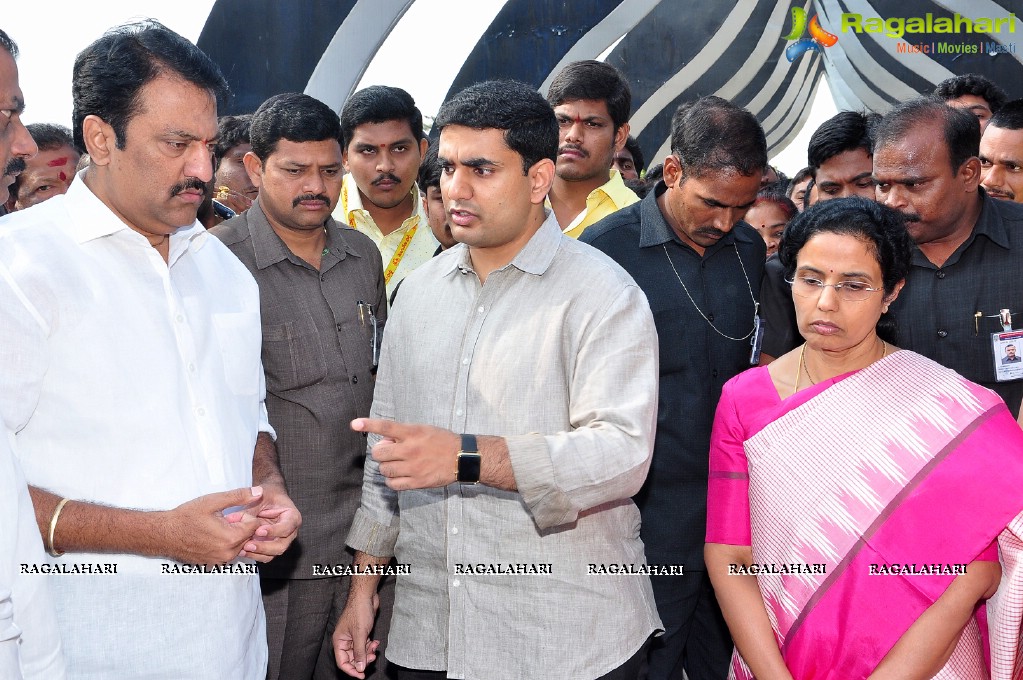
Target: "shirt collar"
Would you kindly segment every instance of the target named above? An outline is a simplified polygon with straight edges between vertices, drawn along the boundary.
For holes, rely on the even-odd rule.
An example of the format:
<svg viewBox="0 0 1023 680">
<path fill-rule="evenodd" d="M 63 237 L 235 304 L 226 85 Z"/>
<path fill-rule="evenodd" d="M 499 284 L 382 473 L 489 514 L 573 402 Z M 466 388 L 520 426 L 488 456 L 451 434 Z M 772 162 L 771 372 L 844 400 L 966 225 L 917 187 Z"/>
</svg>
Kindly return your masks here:
<svg viewBox="0 0 1023 680">
<path fill-rule="evenodd" d="M 126 230 L 142 239 L 146 237 L 131 229 L 88 187 L 83 179 L 85 170 L 83 169 L 64 195 L 65 207 L 73 217 L 72 222 L 66 228 L 70 236 L 80 244 Z M 171 264 L 181 252 L 194 242 L 200 246 L 206 238 L 196 239 L 206 234 L 205 228 L 196 220 L 192 224 L 181 227 L 172 234 L 168 260 Z"/>
<path fill-rule="evenodd" d="M 618 208 L 624 207 L 631 197 L 634 202 L 635 193 L 625 185 L 623 178 L 617 169 L 612 168 L 610 172 L 610 176 L 607 182 L 590 193 L 587 201 L 588 205 L 591 199 L 597 199 L 602 194 L 612 201 L 613 204 Z"/>
<path fill-rule="evenodd" d="M 297 260 L 282 240 L 272 228 L 257 198 L 246 213 L 248 231 L 253 244 L 256 266 L 262 270 L 284 260 Z M 328 217 L 325 225 L 327 236 L 326 247 L 337 257 L 337 261 L 343 260 L 347 253 L 360 258 L 366 255 L 353 246 L 343 236 L 337 223 L 332 217 Z M 330 268 L 325 263 L 321 270 Z"/>
<path fill-rule="evenodd" d="M 685 247 L 691 248 L 682 241 L 674 230 L 667 222 L 656 199 L 668 189 L 661 179 L 640 203 L 640 215 L 641 219 L 639 247 L 646 247 L 658 246 L 673 241 Z M 746 223 L 740 222 L 731 231 L 712 246 L 706 248 L 705 255 L 715 252 L 722 247 L 740 242 L 745 243 L 754 243 L 750 236 L 749 230 L 737 228 Z"/>
<path fill-rule="evenodd" d="M 998 245 L 1005 249 L 1010 249 L 1010 242 L 1005 223 L 1000 214 L 1000 207 L 997 201 L 989 196 L 981 186 L 979 190 L 982 197 L 981 211 L 973 230 L 973 236 L 982 234 Z"/>
<path fill-rule="evenodd" d="M 514 257 L 511 262 L 502 269 L 512 266 L 526 273 L 539 276 L 544 274 L 553 261 L 564 237 L 553 211 L 546 210 L 546 218 L 537 231 Z M 450 274 L 456 271 L 463 273 L 474 272 L 469 254 L 469 248 L 461 243 L 450 250 L 460 249 L 446 273 Z"/>
</svg>

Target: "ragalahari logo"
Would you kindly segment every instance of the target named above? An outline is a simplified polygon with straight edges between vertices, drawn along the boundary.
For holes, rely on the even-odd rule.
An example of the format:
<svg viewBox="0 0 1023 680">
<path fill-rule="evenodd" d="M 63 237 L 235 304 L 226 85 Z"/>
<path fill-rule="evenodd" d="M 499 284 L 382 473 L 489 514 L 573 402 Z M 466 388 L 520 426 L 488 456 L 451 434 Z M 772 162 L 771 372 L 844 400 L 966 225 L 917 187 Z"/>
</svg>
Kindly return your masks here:
<svg viewBox="0 0 1023 680">
<path fill-rule="evenodd" d="M 823 29 L 820 24 L 817 13 L 812 17 L 808 25 L 806 11 L 800 7 L 795 7 L 791 9 L 792 23 L 792 29 L 788 35 L 783 38 L 787 41 L 796 41 L 786 47 L 785 54 L 789 62 L 793 62 L 804 53 L 811 50 L 820 52 L 822 48 L 830 47 L 837 43 L 838 37 Z M 809 38 L 802 37 L 807 30 L 810 34 Z"/>
</svg>

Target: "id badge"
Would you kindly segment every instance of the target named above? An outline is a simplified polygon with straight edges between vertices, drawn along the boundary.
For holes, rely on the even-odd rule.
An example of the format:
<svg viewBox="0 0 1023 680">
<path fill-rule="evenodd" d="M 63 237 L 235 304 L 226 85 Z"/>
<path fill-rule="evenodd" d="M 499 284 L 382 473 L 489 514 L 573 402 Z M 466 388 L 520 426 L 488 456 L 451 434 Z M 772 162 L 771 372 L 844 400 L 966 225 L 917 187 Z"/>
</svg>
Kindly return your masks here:
<svg viewBox="0 0 1023 680">
<path fill-rule="evenodd" d="M 1015 330 L 1007 332 L 993 333 L 991 337 L 996 378 L 997 382 L 1003 382 L 1023 379 L 1023 330 Z"/>
<path fill-rule="evenodd" d="M 751 339 L 750 343 L 752 348 L 749 363 L 750 366 L 758 366 L 760 362 L 762 344 L 764 333 L 764 327 L 758 314 L 754 316 L 754 327 L 751 335 Z"/>
</svg>

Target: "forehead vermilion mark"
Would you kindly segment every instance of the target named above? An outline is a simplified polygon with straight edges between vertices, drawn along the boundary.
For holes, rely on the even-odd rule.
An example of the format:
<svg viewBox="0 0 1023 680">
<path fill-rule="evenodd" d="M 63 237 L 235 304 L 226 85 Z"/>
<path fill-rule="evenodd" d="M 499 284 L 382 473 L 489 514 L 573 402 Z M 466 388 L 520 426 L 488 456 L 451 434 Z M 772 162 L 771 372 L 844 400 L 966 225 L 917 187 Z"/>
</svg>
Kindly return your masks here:
<svg viewBox="0 0 1023 680">
<path fill-rule="evenodd" d="M 50 161 L 47 164 L 48 167 L 61 167 L 67 165 L 69 158 L 67 157 L 61 157 Z"/>
</svg>

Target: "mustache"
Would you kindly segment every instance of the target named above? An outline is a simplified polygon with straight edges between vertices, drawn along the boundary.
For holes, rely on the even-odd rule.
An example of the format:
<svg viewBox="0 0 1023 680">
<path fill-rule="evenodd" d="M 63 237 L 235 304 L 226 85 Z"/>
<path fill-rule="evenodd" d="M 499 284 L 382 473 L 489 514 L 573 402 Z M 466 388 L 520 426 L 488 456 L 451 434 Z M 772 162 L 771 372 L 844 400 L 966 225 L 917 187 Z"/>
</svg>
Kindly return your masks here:
<svg viewBox="0 0 1023 680">
<path fill-rule="evenodd" d="M 710 236 L 714 237 L 719 239 L 724 237 L 727 233 L 725 232 L 713 227 L 701 227 L 696 229 L 696 233 L 703 235 Z"/>
<path fill-rule="evenodd" d="M 560 146 L 558 150 L 559 155 L 566 151 L 574 151 L 580 154 L 584 157 L 589 157 L 589 153 L 582 148 L 581 146 L 573 144 L 565 144 Z"/>
<path fill-rule="evenodd" d="M 297 207 L 302 201 L 321 201 L 327 205 L 331 204 L 329 198 L 323 194 L 306 194 L 296 197 L 293 201 L 293 207 Z"/>
<path fill-rule="evenodd" d="M 921 221 L 921 217 L 919 214 L 911 213 L 902 213 L 904 220 L 908 223 L 915 223 Z"/>
<path fill-rule="evenodd" d="M 22 158 L 17 156 L 10 159 L 4 169 L 3 174 L 12 176 L 22 173 L 26 168 L 26 161 Z"/>
<path fill-rule="evenodd" d="M 390 181 L 399 184 L 402 182 L 397 176 L 389 173 L 383 173 L 373 180 L 372 184 L 377 185 L 384 181 Z"/>
<path fill-rule="evenodd" d="M 171 190 L 171 198 L 187 190 L 197 190 L 201 192 L 204 198 L 208 192 L 207 184 L 194 177 L 188 177 L 182 182 L 174 186 Z"/>
</svg>

